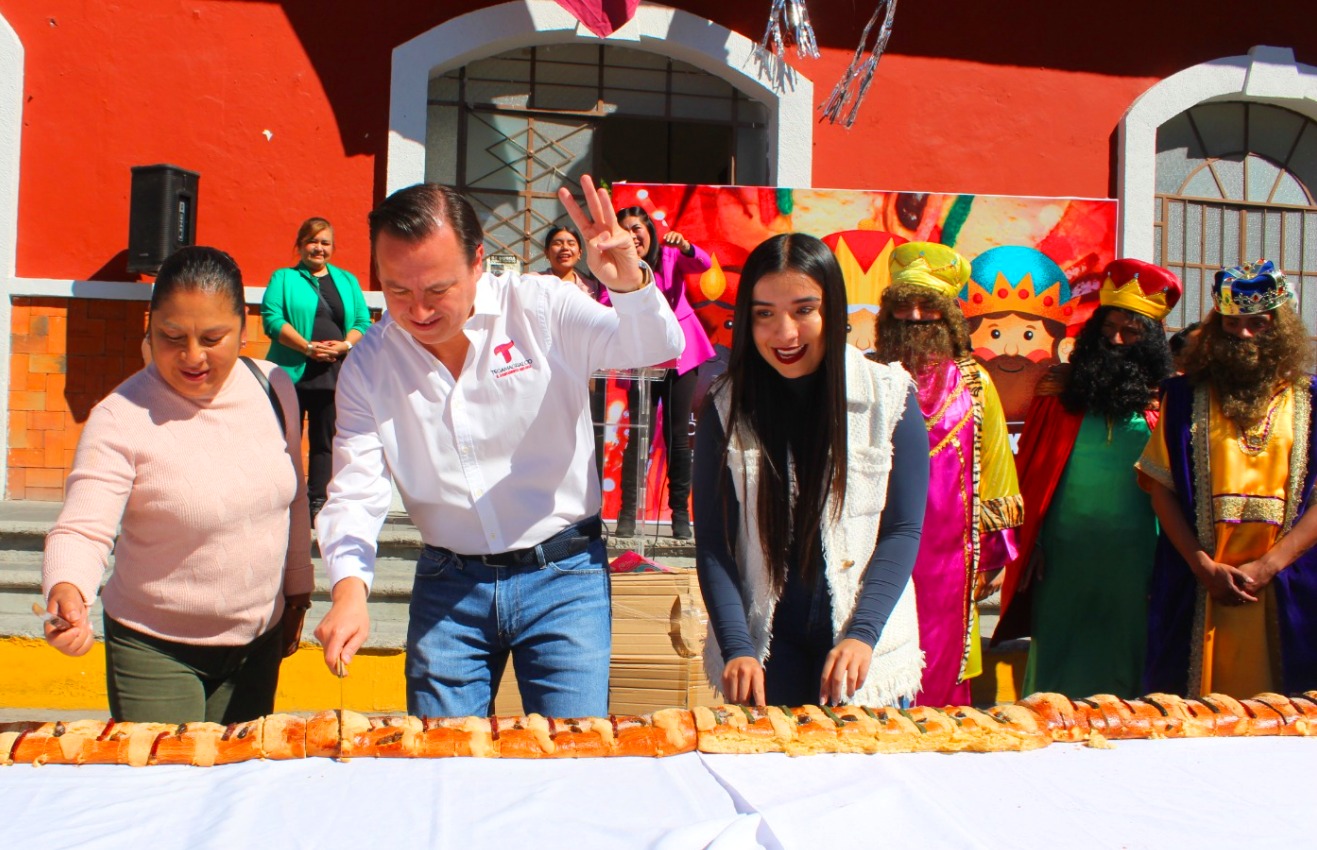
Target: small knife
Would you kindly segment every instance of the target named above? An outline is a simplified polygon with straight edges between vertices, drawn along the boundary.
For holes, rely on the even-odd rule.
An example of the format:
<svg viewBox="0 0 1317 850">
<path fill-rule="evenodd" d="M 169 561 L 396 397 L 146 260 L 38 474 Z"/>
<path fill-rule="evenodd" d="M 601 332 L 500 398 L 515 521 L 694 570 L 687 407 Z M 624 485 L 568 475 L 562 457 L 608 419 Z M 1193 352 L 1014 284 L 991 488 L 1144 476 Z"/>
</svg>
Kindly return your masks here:
<svg viewBox="0 0 1317 850">
<path fill-rule="evenodd" d="M 72 624 L 60 616 L 51 613 L 43 609 L 39 603 L 33 602 L 32 607 L 33 613 L 37 615 L 43 622 L 48 623 L 55 629 L 61 631 L 71 628 Z"/>
</svg>

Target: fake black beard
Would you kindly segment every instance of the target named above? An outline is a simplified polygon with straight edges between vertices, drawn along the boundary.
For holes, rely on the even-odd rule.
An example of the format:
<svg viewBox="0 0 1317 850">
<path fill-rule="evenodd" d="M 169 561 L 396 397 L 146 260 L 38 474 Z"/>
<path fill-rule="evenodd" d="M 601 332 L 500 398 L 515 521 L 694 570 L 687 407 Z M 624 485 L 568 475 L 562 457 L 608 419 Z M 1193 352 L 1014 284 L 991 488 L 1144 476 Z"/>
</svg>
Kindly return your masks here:
<svg viewBox="0 0 1317 850">
<path fill-rule="evenodd" d="M 1170 374 L 1171 364 L 1165 342 L 1155 337 L 1147 337 L 1132 345 L 1114 346 L 1101 336 L 1077 345 L 1070 358 L 1071 368 L 1061 400 L 1065 407 L 1073 412 L 1086 412 L 1122 420 L 1147 409 L 1156 387 Z"/>
</svg>

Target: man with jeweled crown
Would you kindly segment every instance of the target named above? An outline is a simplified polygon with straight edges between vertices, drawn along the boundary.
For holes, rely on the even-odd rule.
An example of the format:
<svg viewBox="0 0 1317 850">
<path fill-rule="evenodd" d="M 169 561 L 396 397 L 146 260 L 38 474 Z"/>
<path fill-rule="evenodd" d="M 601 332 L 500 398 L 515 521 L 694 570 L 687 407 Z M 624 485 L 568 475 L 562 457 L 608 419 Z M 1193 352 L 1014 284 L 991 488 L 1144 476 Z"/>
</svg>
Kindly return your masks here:
<svg viewBox="0 0 1317 850">
<path fill-rule="evenodd" d="M 1038 384 L 1021 437 L 1017 463 L 1025 507 L 1019 557 L 1008 566 L 1003 578 L 1002 613 L 993 641 L 1031 635 L 1023 692 L 1045 691 L 1072 694 L 1108 693 L 1123 697 L 1140 696 L 1146 647 L 1147 597 L 1157 538 L 1157 524 L 1148 497 L 1129 470 L 1141 453 L 1157 420 L 1159 386 L 1173 371 L 1163 321 L 1182 295 L 1181 281 L 1168 270 L 1135 259 L 1117 259 L 1104 268 L 1097 308 L 1081 328 L 1068 363 L 1053 367 Z"/>
<path fill-rule="evenodd" d="M 901 363 L 916 379 L 919 401 L 929 435 L 930 477 L 924 525 L 913 576 L 922 650 L 927 658 L 917 704 L 937 706 L 971 704 L 971 679 L 982 671 L 976 604 L 989 584 L 988 577 L 1015 556 L 1015 528 L 1022 522 L 1022 506 L 1001 403 L 987 371 L 972 357 L 968 326 L 956 299 L 970 275 L 970 262 L 951 248 L 937 243 L 911 242 L 894 248 L 891 258 L 892 281 L 882 295 L 876 334 L 876 360 Z"/>
<path fill-rule="evenodd" d="M 1317 551 L 1317 511 L 1307 511 L 1317 466 L 1313 413 L 1317 384 L 1314 380 L 1311 339 L 1295 308 L 1293 288 L 1271 261 L 1261 261 L 1217 272 L 1212 291 L 1214 306 L 1185 362 L 1185 374 L 1166 382 L 1161 417 L 1136 467 L 1162 525 L 1149 602 L 1149 638 L 1144 689 L 1194 695 L 1219 691 L 1238 697 L 1273 691 L 1290 693 L 1317 688 Z"/>
</svg>

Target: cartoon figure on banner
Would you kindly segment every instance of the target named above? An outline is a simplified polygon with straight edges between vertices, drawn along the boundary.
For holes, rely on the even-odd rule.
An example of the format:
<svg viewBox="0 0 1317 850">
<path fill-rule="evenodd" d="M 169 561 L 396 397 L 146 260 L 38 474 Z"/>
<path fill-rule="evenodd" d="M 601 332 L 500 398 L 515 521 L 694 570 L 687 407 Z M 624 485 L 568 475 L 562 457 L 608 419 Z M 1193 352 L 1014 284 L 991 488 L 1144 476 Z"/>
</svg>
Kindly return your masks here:
<svg viewBox="0 0 1317 850">
<path fill-rule="evenodd" d="M 906 242 L 905 238 L 885 231 L 860 229 L 837 232 L 824 237 L 822 241 L 833 251 L 843 272 L 846 288 L 849 312 L 847 341 L 862 351 L 872 350 L 874 346 L 874 328 L 882 294 L 890 282 L 890 257 L 894 248 Z"/>
<path fill-rule="evenodd" d="M 686 280 L 687 296 L 715 348 L 729 349 L 731 345 L 733 307 L 739 283 L 741 265 L 748 254 L 746 249 L 733 243 L 718 241 L 705 242 L 711 262 L 711 268 L 697 275 L 688 275 Z"/>
<path fill-rule="evenodd" d="M 688 275 L 686 280 L 687 296 L 715 349 L 715 357 L 701 366 L 699 386 L 696 391 L 696 412 L 698 416 L 700 404 L 713 380 L 725 372 L 733 331 L 733 307 L 738 289 L 741 266 L 749 252 L 743 247 L 726 241 L 712 241 L 706 243 L 711 262 L 711 268 L 698 275 Z"/>
<path fill-rule="evenodd" d="M 878 193 L 874 200 L 874 218 L 860 223 L 860 228 L 868 228 L 871 220 L 874 229 L 889 231 L 903 241 L 937 241 L 941 231 L 941 219 L 954 203 L 955 196 L 905 192 Z"/>
<path fill-rule="evenodd" d="M 969 325 L 974 356 L 985 366 L 997 387 L 1008 423 L 1015 424 L 1022 422 L 1034 394 L 1035 384 L 1050 367 L 1066 361 L 1075 341 L 1067 336 L 1067 326 L 1073 310 L 1069 280 L 1058 264 L 1037 249 L 1020 246 L 1002 246 L 983 252 L 972 263 L 971 281 L 961 293 L 962 308 Z"/>
</svg>

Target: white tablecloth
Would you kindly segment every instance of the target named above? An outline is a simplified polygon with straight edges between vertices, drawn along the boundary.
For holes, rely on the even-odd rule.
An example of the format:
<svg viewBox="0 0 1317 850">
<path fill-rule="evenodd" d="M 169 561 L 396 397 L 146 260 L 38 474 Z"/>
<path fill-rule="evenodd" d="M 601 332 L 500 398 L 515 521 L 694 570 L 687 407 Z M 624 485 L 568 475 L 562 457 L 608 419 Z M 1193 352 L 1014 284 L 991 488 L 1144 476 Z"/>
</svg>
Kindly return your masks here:
<svg viewBox="0 0 1317 850">
<path fill-rule="evenodd" d="M 1119 741 L 1113 751 L 1060 743 L 1033 753 L 857 756 L 716 756 L 568 761 L 388 760 L 257 762 L 206 769 L 182 767 L 16 766 L 0 770 L 0 846 L 3 850 L 218 848 L 512 848 L 715 848 L 956 848 L 1071 847 L 1099 848 L 1252 847 L 1288 839 L 1308 845 L 1315 828 L 1313 774 L 1317 764 L 1317 739 Z"/>
</svg>

